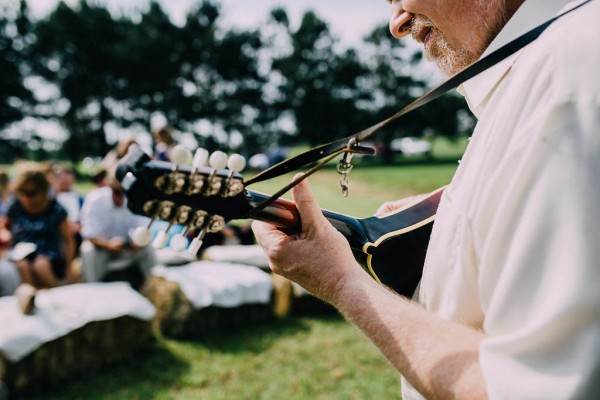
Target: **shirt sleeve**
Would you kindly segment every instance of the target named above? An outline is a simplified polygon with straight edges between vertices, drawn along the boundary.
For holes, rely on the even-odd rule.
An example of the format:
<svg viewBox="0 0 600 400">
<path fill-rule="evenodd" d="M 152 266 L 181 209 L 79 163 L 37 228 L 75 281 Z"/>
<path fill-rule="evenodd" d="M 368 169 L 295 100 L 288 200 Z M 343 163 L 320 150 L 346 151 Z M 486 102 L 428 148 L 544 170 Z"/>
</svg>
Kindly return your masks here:
<svg viewBox="0 0 600 400">
<path fill-rule="evenodd" d="M 100 189 L 96 189 L 98 190 L 89 194 L 84 201 L 81 212 L 81 233 L 82 237 L 88 239 L 98 237 L 105 237 L 107 232 L 106 228 L 107 219 L 102 217 L 106 215 L 107 210 L 101 194 Z"/>
<path fill-rule="evenodd" d="M 14 198 L 10 200 L 8 205 L 6 215 L 8 218 L 10 220 L 15 218 L 17 213 L 17 209 L 18 205 L 17 204 L 17 200 Z"/>
<path fill-rule="evenodd" d="M 58 221 L 62 221 L 66 219 L 67 219 L 68 214 L 66 210 L 58 201 L 54 200 L 54 204 L 53 206 L 55 209 L 56 216 L 58 220 Z"/>
<path fill-rule="evenodd" d="M 534 140 L 525 144 L 521 150 L 525 154 L 509 169 L 513 174 L 507 193 L 496 193 L 503 198 L 484 243 L 480 261 L 479 287 L 485 318 L 483 329 L 487 335 L 480 348 L 480 363 L 490 398 L 531 399 L 599 398 L 600 366 L 598 362 L 600 351 L 600 218 L 597 204 L 600 199 L 600 116 L 599 98 L 582 98 L 561 103 L 550 109 L 542 119 L 525 128 Z"/>
</svg>

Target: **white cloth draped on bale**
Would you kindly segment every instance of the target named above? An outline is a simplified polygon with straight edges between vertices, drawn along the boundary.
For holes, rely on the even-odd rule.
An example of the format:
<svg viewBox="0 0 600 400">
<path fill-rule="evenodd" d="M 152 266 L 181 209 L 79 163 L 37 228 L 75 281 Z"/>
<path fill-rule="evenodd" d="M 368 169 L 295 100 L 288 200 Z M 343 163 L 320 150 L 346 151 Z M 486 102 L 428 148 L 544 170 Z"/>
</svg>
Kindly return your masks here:
<svg viewBox="0 0 600 400">
<path fill-rule="evenodd" d="M 21 313 L 15 296 L 0 297 L 0 352 L 8 361 L 17 362 L 46 343 L 66 335 L 75 330 L 91 322 L 109 320 L 125 316 L 129 316 L 149 322 L 155 314 L 155 308 L 149 301 L 124 282 L 96 283 L 76 284 L 45 290 L 41 290 L 37 293 L 35 302 L 36 308 L 33 315 L 28 316 Z"/>
<path fill-rule="evenodd" d="M 262 248 L 258 245 L 227 245 L 223 246 L 211 246 L 204 250 L 203 256 L 206 260 L 220 262 L 227 262 L 253 265 L 262 268 L 268 268 L 269 264 L 268 260 Z"/>
<path fill-rule="evenodd" d="M 272 281 L 270 275 L 255 266 L 227 263 L 222 263 L 206 261 L 200 261 L 177 267 L 167 267 L 161 266 L 154 268 L 153 275 L 160 276 L 179 285 L 184 294 L 197 309 L 213 306 L 228 308 L 237 307 L 246 304 L 267 304 L 270 300 L 272 289 Z"/>
</svg>

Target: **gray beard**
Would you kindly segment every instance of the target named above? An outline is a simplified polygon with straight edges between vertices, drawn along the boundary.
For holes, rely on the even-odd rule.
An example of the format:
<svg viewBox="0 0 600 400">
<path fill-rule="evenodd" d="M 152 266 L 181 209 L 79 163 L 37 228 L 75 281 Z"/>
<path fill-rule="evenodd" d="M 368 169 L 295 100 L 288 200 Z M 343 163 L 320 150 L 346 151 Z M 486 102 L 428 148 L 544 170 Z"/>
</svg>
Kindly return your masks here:
<svg viewBox="0 0 600 400">
<path fill-rule="evenodd" d="M 466 43 L 460 43 L 458 47 L 454 47 L 450 46 L 444 34 L 436 27 L 432 23 L 427 17 L 420 15 L 415 15 L 411 23 L 411 33 L 414 39 L 424 29 L 431 29 L 428 45 L 424 50 L 425 57 L 429 60 L 436 63 L 441 72 L 446 76 L 451 76 L 478 60 L 481 55 L 500 31 L 509 19 L 505 3 L 501 1 L 499 5 L 494 2 L 483 0 L 479 5 L 480 10 L 477 14 L 483 16 L 478 20 L 473 22 L 475 29 L 486 33 L 483 39 L 466 41 Z M 491 15 L 495 16 L 495 21 L 490 21 L 484 18 L 483 15 Z M 488 9 L 492 7 L 499 7 L 498 11 L 492 12 Z"/>
</svg>

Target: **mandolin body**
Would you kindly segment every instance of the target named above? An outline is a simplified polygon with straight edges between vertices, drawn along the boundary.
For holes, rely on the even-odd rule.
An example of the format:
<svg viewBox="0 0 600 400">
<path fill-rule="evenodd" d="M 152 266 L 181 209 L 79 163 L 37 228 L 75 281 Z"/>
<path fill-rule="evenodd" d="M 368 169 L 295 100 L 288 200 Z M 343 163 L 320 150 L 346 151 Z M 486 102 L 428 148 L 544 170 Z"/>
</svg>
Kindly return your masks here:
<svg viewBox="0 0 600 400">
<path fill-rule="evenodd" d="M 421 278 L 428 244 L 433 224 L 433 220 L 406 231 L 385 235 L 378 242 L 366 244 L 359 255 L 356 251 L 354 256 L 372 276 L 381 283 L 391 288 L 398 293 L 408 297 L 412 296 Z"/>
<path fill-rule="evenodd" d="M 379 282 L 389 287 L 398 293 L 407 297 L 412 296 L 421 278 L 423 267 L 437 208 L 443 192 L 442 187 L 421 200 L 382 217 L 376 216 L 360 219 L 326 210 L 323 210 L 324 215 L 334 227 L 346 237 L 358 262 Z M 291 233 L 300 231 L 300 220 L 294 204 L 287 200 L 280 199 L 269 209 L 259 215 L 259 219 L 272 223 Z M 266 197 L 249 191 L 253 203 L 263 201 Z"/>
</svg>

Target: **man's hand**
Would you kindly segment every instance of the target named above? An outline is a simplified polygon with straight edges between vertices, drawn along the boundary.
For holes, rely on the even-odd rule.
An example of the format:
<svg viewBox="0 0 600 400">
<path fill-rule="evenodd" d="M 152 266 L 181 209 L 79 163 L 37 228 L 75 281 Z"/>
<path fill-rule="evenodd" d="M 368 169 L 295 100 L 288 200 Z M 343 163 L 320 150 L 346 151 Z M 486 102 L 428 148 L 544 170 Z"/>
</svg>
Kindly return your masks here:
<svg viewBox="0 0 600 400">
<path fill-rule="evenodd" d="M 423 199 L 427 195 L 417 195 L 398 200 L 386 202 L 381 205 L 376 212 L 374 216 L 381 217 L 385 215 L 407 207 Z"/>
<path fill-rule="evenodd" d="M 124 250 L 126 245 L 126 241 L 124 238 L 120 237 L 115 237 L 110 239 L 109 239 L 106 244 L 106 249 L 112 252 L 118 253 Z"/>
<path fill-rule="evenodd" d="M 441 319 L 426 312 L 422 306 L 414 304 L 379 284 L 366 273 L 355 261 L 345 238 L 324 217 L 306 181 L 304 181 L 291 190 L 302 221 L 302 233 L 295 235 L 287 235 L 270 225 L 255 221 L 252 226 L 256 237 L 265 250 L 273 271 L 298 283 L 314 294 L 338 308 L 346 318 L 363 331 L 402 374 L 427 398 L 447 398 L 451 396 L 462 399 L 471 398 L 486 399 L 486 391 L 478 361 L 478 349 L 484 334 L 468 327 Z"/>
<path fill-rule="evenodd" d="M 296 282 L 320 298 L 334 304 L 345 282 L 351 277 L 365 273 L 355 260 L 346 239 L 324 217 L 307 181 L 304 180 L 292 189 L 292 194 L 300 215 L 302 226 L 302 232 L 298 234 L 288 235 L 271 225 L 258 221 L 254 221 L 252 227 L 258 241 L 263 248 L 269 260 L 271 269 L 276 273 Z"/>
</svg>

